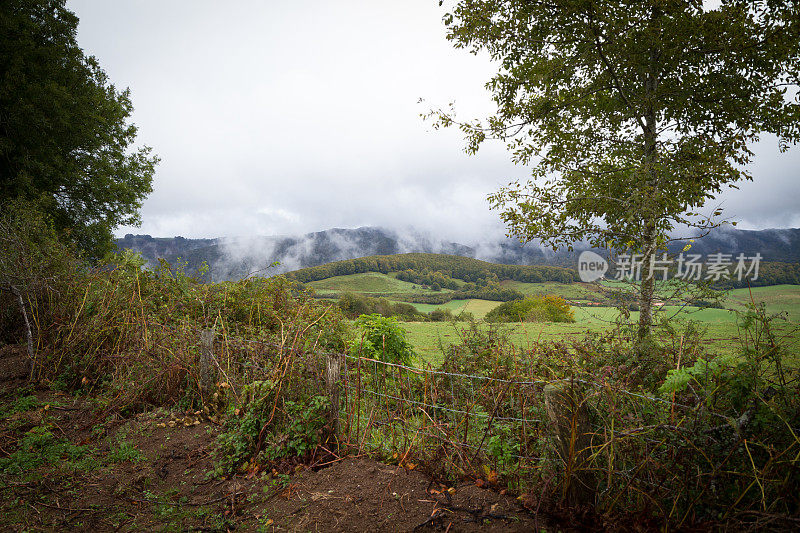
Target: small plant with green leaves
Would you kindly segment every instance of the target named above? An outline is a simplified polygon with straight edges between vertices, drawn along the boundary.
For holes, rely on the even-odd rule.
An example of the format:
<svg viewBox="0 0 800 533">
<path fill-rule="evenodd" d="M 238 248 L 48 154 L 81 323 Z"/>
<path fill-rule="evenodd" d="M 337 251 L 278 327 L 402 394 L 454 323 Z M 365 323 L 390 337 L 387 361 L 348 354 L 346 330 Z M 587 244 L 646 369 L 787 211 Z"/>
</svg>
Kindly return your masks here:
<svg viewBox="0 0 800 533">
<path fill-rule="evenodd" d="M 351 343 L 350 347 L 351 353 L 392 363 L 408 364 L 414 356 L 413 348 L 406 338 L 406 334 L 395 318 L 382 316 L 377 314 L 361 315 L 354 323 L 360 333 L 360 337 Z"/>
<path fill-rule="evenodd" d="M 141 451 L 133 444 L 124 438 L 119 438 L 116 442 L 112 444 L 111 448 L 106 458 L 108 462 L 112 463 L 135 462 L 140 462 L 145 460 L 145 458 Z"/>
<path fill-rule="evenodd" d="M 321 443 L 322 437 L 330 402 L 326 396 L 312 396 L 307 402 L 286 401 L 287 424 L 284 430 L 278 433 L 273 432 L 264 451 L 264 457 L 268 460 L 273 460 L 284 457 L 303 456 Z"/>
<path fill-rule="evenodd" d="M 486 440 L 486 445 L 487 453 L 497 461 L 501 465 L 509 465 L 515 463 L 515 457 L 519 455 L 520 447 L 520 443 L 516 437 L 512 427 L 508 424 L 498 424 L 493 428 L 495 433 Z"/>
</svg>

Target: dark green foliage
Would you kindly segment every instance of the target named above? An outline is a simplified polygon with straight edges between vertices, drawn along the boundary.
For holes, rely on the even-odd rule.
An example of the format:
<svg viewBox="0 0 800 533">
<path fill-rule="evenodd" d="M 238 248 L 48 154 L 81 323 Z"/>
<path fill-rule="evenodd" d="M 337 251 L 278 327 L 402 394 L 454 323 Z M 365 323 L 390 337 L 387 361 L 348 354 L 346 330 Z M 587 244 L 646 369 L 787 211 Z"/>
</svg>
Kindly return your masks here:
<svg viewBox="0 0 800 533">
<path fill-rule="evenodd" d="M 469 282 L 457 291 L 444 292 L 436 294 L 402 294 L 403 299 L 414 303 L 439 304 L 443 304 L 453 300 L 480 299 L 494 301 L 509 301 L 524 298 L 523 294 L 515 289 L 507 288 L 494 282 L 484 286 L 477 286 Z"/>
<path fill-rule="evenodd" d="M 452 321 L 456 319 L 449 309 L 444 309 L 440 308 L 432 311 L 428 314 L 428 317 L 431 321 L 435 322 Z"/>
<path fill-rule="evenodd" d="M 578 281 L 577 273 L 573 270 L 559 267 L 507 265 L 496 264 L 465 257 L 440 254 L 411 253 L 383 256 L 374 256 L 335 262 L 286 273 L 285 277 L 305 283 L 324 279 L 335 276 L 369 272 L 391 273 L 410 270 L 441 273 L 444 278 L 452 278 L 470 282 L 493 279 L 497 281 L 507 279 L 535 283 L 550 281 L 569 283 Z"/>
<path fill-rule="evenodd" d="M 397 279 L 424 286 L 425 287 L 430 287 L 435 290 L 440 290 L 443 288 L 454 290 L 458 290 L 459 286 L 458 282 L 440 272 L 430 271 L 418 272 L 412 269 L 407 269 L 396 274 Z"/>
<path fill-rule="evenodd" d="M 511 301 L 500 305 L 489 312 L 485 317 L 486 322 L 575 322 L 574 315 L 569 305 L 563 298 L 556 296 L 543 296 Z"/>
<path fill-rule="evenodd" d="M 61 238 L 74 243 L 90 257 L 99 258 L 111 247 L 111 230 L 117 225 L 138 223 L 141 202 L 151 190 L 152 177 L 157 158 L 150 155 L 150 148 L 134 148 L 137 129 L 127 121 L 133 110 L 129 90 L 119 91 L 112 85 L 94 57 L 84 55 L 76 40 L 78 18 L 66 8 L 64 0 L 7 0 L 0 8 L 0 94 L 3 109 L 0 124 L 0 200 L 19 198 L 34 202 L 50 216 Z"/>
<path fill-rule="evenodd" d="M 445 292 L 447 293 L 429 294 L 406 294 L 402 296 L 404 300 L 409 301 L 414 303 L 431 304 L 433 305 L 444 304 L 455 299 L 452 292 Z"/>
<path fill-rule="evenodd" d="M 800 262 L 763 261 L 759 262 L 758 278 L 753 281 L 752 276 L 744 276 L 739 281 L 735 276 L 730 279 L 722 279 L 712 283 L 701 280 L 697 285 L 709 284 L 713 289 L 720 290 L 735 288 L 758 287 L 786 284 L 796 285 L 800 284 Z M 675 280 L 678 270 L 674 264 L 668 271 L 668 278 Z M 614 275 L 613 269 L 606 274 L 606 279 L 613 279 Z M 734 263 L 735 264 L 737 254 L 732 254 Z M 729 271 L 733 275 L 733 267 Z"/>
<path fill-rule="evenodd" d="M 764 262 L 762 261 L 759 266 L 758 279 L 754 280 L 745 278 L 741 280 L 734 279 L 728 280 L 722 280 L 714 286 L 721 289 L 732 288 L 758 287 L 774 285 L 787 284 L 800 285 L 800 263 L 774 262 Z"/>
<path fill-rule="evenodd" d="M 366 314 L 379 314 L 385 317 L 396 317 L 405 321 L 420 321 L 425 320 L 425 315 L 417 310 L 413 305 L 403 302 L 393 302 L 384 298 L 375 298 L 364 296 L 356 295 L 352 293 L 343 293 L 338 300 L 338 306 L 346 317 L 353 319 Z"/>
<path fill-rule="evenodd" d="M 496 301 L 508 301 L 525 297 L 522 293 L 514 289 L 506 288 L 496 283 L 490 283 L 485 286 L 480 286 L 473 288 L 466 287 L 453 293 L 453 299 L 480 299 Z"/>
<path fill-rule="evenodd" d="M 436 309 L 426 314 L 419 311 L 410 303 L 402 302 L 395 302 L 382 298 L 375 298 L 347 293 L 343 293 L 337 303 L 344 315 L 348 318 L 354 319 L 362 315 L 378 314 L 384 317 L 393 317 L 403 321 L 451 321 L 455 320 L 464 321 L 472 318 L 471 313 L 460 313 L 454 316 L 449 309 Z"/>
<path fill-rule="evenodd" d="M 446 321 L 453 322 L 470 322 L 474 321 L 474 316 L 471 312 L 462 311 L 455 315 L 453 313 L 450 309 L 444 308 L 438 308 L 431 311 L 427 315 L 427 319 L 432 322 L 442 322 Z"/>
</svg>

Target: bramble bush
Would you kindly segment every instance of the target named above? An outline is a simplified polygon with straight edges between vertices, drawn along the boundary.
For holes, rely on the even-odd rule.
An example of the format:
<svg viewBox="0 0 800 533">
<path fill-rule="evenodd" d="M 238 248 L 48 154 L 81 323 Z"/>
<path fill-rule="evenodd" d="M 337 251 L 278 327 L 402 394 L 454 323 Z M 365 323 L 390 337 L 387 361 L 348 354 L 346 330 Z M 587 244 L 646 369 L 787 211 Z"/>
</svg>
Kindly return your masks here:
<svg viewBox="0 0 800 533">
<path fill-rule="evenodd" d="M 144 270 L 142 258 L 127 251 L 112 254 L 96 267 L 80 261 L 54 239 L 38 239 L 12 253 L 4 245 L 1 259 L 20 268 L 6 270 L 3 275 L 19 271 L 14 280 L 22 292 L 32 327 L 32 343 L 37 351 L 31 378 L 66 390 L 110 394 L 117 409 L 149 405 L 169 405 L 179 401 L 186 407 L 200 405 L 198 359 L 200 331 L 213 328 L 218 334 L 215 355 L 219 369 L 235 391 L 286 353 L 321 348 L 343 352 L 349 329 L 337 307 L 317 301 L 300 285 L 281 277 L 248 279 L 236 282 L 204 283 L 184 272 L 180 260 L 175 267 L 163 262 L 154 270 Z M 6 311 L 1 329 L 19 332 L 19 312 Z M 258 351 L 239 339 L 260 343 Z M 27 215 L 21 211 L 13 215 L 22 221 Z"/>
<path fill-rule="evenodd" d="M 276 381 L 254 381 L 244 388 L 244 398 L 238 408 L 230 407 L 224 430 L 218 438 L 215 450 L 215 473 L 219 475 L 228 474 L 237 470 L 250 470 L 263 469 L 281 460 L 304 457 L 322 443 L 328 410 L 330 403 L 327 397 L 313 394 L 314 387 L 302 387 L 295 383 L 290 390 L 284 390 Z"/>
<path fill-rule="evenodd" d="M 482 413 L 483 418 L 472 417 L 470 422 L 454 420 L 451 427 L 459 427 L 446 440 L 419 443 L 420 461 L 443 477 L 484 476 L 480 469 L 490 463 L 508 487 L 523 487 L 530 494 L 522 499 L 541 509 L 560 502 L 566 482 L 565 465 L 554 452 L 554 443 L 541 390 L 535 385 L 517 387 L 468 376 L 489 377 L 512 381 L 566 382 L 582 392 L 590 430 L 585 462 L 577 465 L 595 484 L 593 510 L 612 522 L 633 513 L 679 529 L 711 524 L 727 529 L 791 528 L 800 510 L 800 474 L 797 468 L 800 420 L 800 374 L 796 357 L 786 342 L 785 329 L 774 326 L 781 317 L 769 316 L 763 306 L 751 306 L 740 318 L 740 350 L 715 356 L 703 341 L 703 332 L 694 323 L 660 323 L 645 347 L 624 329 L 591 335 L 571 343 L 536 342 L 523 349 L 512 345 L 501 327 L 473 325 L 459 330 L 460 342 L 446 349 L 439 374 L 423 387 L 409 375 L 406 390 L 420 395 L 424 389 L 437 390 L 436 404 L 460 412 Z M 469 437 L 468 464 L 450 448 Z M 519 451 L 537 462 L 534 468 L 515 457 Z M 495 420 L 489 432 L 484 425 L 489 414 L 506 420 Z M 404 421 L 411 436 L 418 429 L 412 420 Z M 483 450 L 474 451 L 486 430 Z M 507 422 L 510 418 L 527 420 L 521 424 Z"/>
</svg>

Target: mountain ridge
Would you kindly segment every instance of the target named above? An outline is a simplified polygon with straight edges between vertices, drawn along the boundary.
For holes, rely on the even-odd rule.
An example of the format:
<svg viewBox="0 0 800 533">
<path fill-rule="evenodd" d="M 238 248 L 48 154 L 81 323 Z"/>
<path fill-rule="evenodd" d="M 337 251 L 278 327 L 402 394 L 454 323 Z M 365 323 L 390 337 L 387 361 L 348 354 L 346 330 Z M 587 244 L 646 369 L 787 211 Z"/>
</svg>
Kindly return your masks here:
<svg viewBox="0 0 800 533">
<path fill-rule="evenodd" d="M 190 239 L 182 237 L 163 238 L 129 234 L 115 241 L 118 248 L 141 253 L 151 268 L 158 265 L 158 259 L 162 258 L 175 265 L 180 257 L 188 272 L 195 272 L 204 261 L 209 265 L 208 279 L 215 281 L 240 279 L 254 272 L 271 275 L 343 260 L 378 255 L 392 255 L 402 253 L 437 253 L 469 257 L 499 264 L 556 266 L 575 268 L 578 254 L 589 246 L 575 246 L 573 251 L 560 250 L 556 252 L 533 243 L 524 245 L 511 239 L 465 245 L 414 232 L 402 232 L 390 229 L 367 226 L 353 229 L 337 228 L 295 236 L 267 236 L 228 238 Z M 760 253 L 764 261 L 800 262 L 800 229 L 743 230 L 719 228 L 702 238 L 695 238 L 690 252 L 705 255 L 715 253 L 744 254 L 751 256 Z M 688 237 L 674 242 L 669 246 L 670 252 L 680 252 L 689 241 Z M 281 266 L 269 267 L 275 261 L 281 262 Z"/>
</svg>

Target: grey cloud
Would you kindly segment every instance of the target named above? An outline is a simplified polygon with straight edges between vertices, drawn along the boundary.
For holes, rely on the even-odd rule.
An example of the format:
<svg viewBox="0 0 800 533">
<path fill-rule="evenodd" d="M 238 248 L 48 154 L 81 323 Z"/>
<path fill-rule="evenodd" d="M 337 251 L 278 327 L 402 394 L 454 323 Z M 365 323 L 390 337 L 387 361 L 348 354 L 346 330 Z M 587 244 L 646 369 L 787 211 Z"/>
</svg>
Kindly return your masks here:
<svg viewBox="0 0 800 533">
<path fill-rule="evenodd" d="M 141 140 L 162 156 L 151 197 L 144 203 L 142 228 L 119 228 L 118 234 L 137 232 L 163 236 L 206 237 L 299 234 L 335 227 L 376 226 L 398 228 L 413 227 L 442 239 L 468 243 L 495 238 L 504 232 L 496 213 L 488 211 L 485 196 L 512 179 L 526 178 L 528 170 L 512 165 L 502 145 L 486 146 L 477 157 L 466 157 L 458 131 L 434 131 L 417 116 L 432 106 L 455 100 L 461 117 L 483 116 L 493 109 L 483 85 L 494 69 L 487 59 L 456 50 L 445 40 L 441 9 L 429 0 L 394 3 L 367 1 L 266 2 L 251 0 L 223 4 L 209 0 L 110 2 L 71 0 L 67 4 L 81 17 L 78 40 L 89 53 L 96 55 L 117 86 L 130 86 Z M 750 228 L 800 226 L 799 149 L 781 155 L 769 139 L 756 147 L 757 156 L 752 166 L 756 181 L 720 196 L 727 211 Z M 416 104 L 420 96 L 429 103 Z"/>
</svg>

